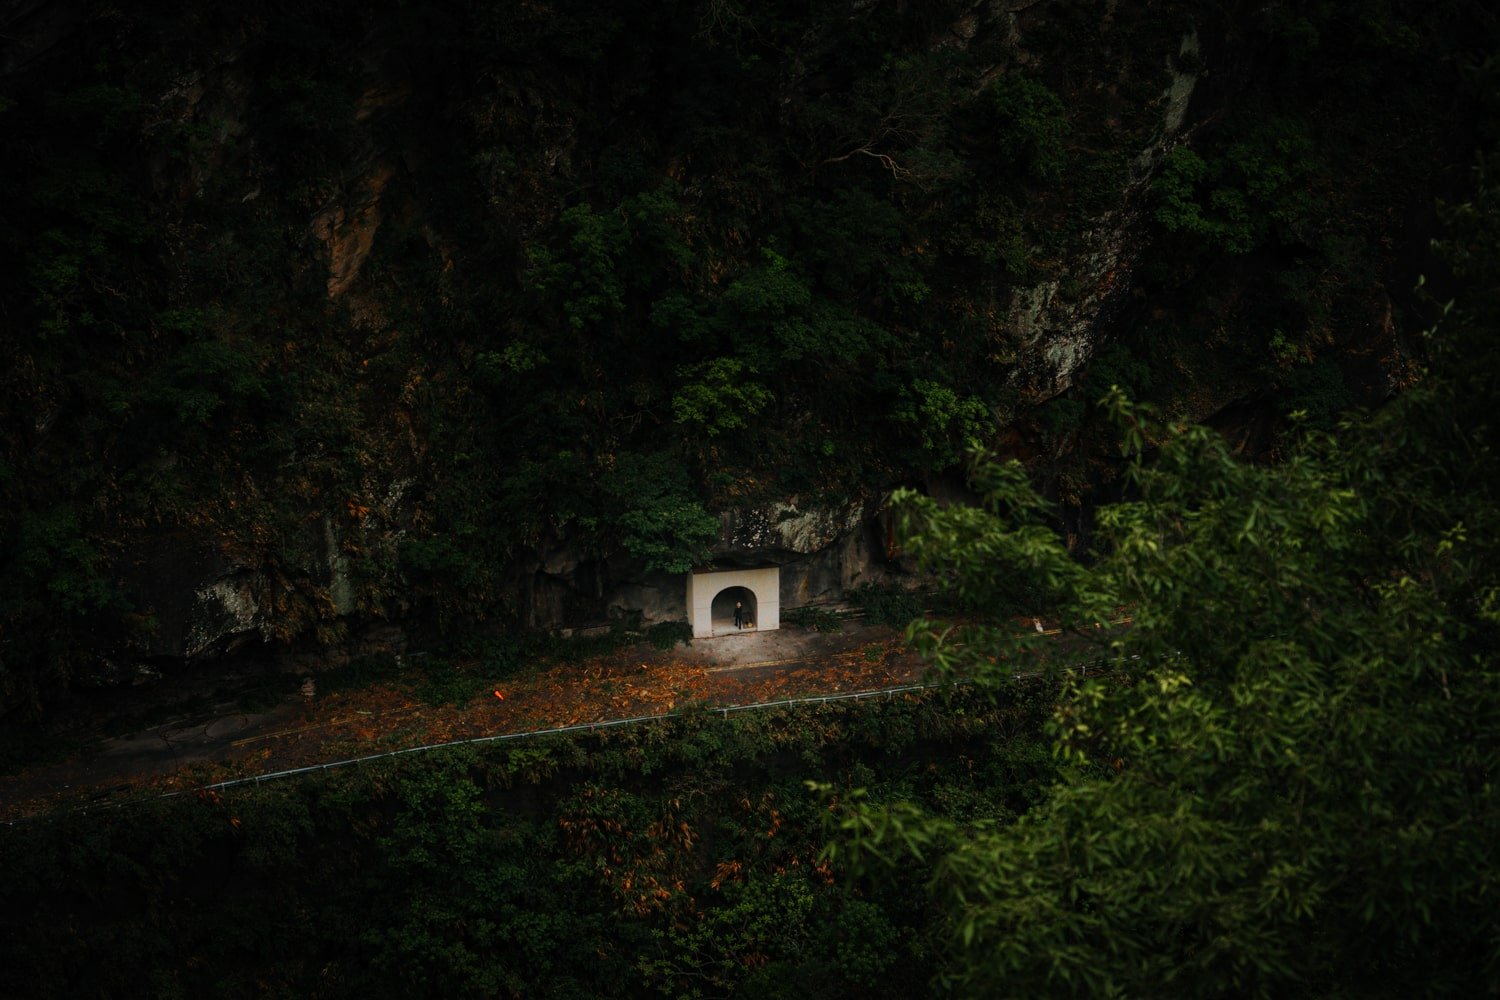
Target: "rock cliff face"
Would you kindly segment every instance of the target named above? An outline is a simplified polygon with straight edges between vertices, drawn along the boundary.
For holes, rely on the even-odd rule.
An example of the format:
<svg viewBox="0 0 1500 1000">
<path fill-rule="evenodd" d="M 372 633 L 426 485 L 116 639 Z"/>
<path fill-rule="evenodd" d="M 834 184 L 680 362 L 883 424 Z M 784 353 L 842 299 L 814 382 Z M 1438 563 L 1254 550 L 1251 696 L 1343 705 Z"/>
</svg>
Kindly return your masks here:
<svg viewBox="0 0 1500 1000">
<path fill-rule="evenodd" d="M 1274 453 L 1287 411 L 1328 419 L 1348 402 L 1374 403 L 1410 378 L 1411 288 L 1447 162 L 1466 162 L 1469 129 L 1451 65 L 1420 48 L 1421 14 L 1388 12 L 1357 25 L 1248 4 L 1035 0 L 742 8 L 719 3 L 485 6 L 334 3 L 300 12 L 270 3 L 153 13 L 51 0 L 20 0 L 0 15 L 0 116 L 19 151 L 0 164 L 9 200 L 0 263 L 16 280 L 0 291 L 0 630 L 31 637 L 0 663 L 0 701 L 32 698 L 39 679 L 111 664 L 199 661 L 251 643 L 313 655 L 404 629 L 589 626 L 623 614 L 683 618 L 687 564 L 781 565 L 784 607 L 839 601 L 852 586 L 902 578 L 883 501 L 895 485 L 954 480 L 971 439 L 1026 461 L 1063 504 L 1068 529 L 1085 531 L 1087 498 L 1113 476 L 1093 402 L 1116 382 L 1190 419 L 1217 419 L 1249 451 Z"/>
<path fill-rule="evenodd" d="M 849 590 L 862 584 L 880 584 L 904 577 L 904 569 L 893 550 L 883 497 L 833 506 L 799 506 L 795 500 L 758 507 L 729 509 L 719 515 L 719 537 L 706 564 L 718 568 L 776 565 L 781 569 L 781 598 L 785 607 L 843 602 Z M 546 551 L 536 564 L 531 624 L 535 626 L 572 627 L 596 625 L 615 618 L 639 614 L 646 622 L 686 620 L 686 573 L 651 572 L 632 559 L 593 560 L 576 544 L 561 544 Z"/>
<path fill-rule="evenodd" d="M 862 526 L 869 518 L 872 504 L 866 503 L 849 503 L 839 507 L 814 507 L 800 509 L 795 497 L 788 502 L 775 503 L 767 507 L 729 510 L 721 515 L 721 542 L 714 547 L 714 554 L 722 560 L 747 559 L 752 561 L 768 557 L 794 558 L 817 554 Z"/>
<path fill-rule="evenodd" d="M 1152 104 L 1160 113 L 1160 129 L 1132 161 L 1112 209 L 1088 222 L 1075 247 L 1070 249 L 1061 275 L 1015 290 L 1006 320 L 1020 344 L 1023 361 L 1017 368 L 1013 382 L 1040 403 L 1069 389 L 1101 340 L 1111 309 L 1130 288 L 1132 276 L 1145 247 L 1139 237 L 1147 212 L 1147 201 L 1152 181 L 1166 151 L 1180 141 L 1198 74 L 1179 67 L 1198 64 L 1200 49 L 1196 28 L 1191 28 L 1183 35 L 1175 57 L 1163 60 L 1171 75 L 1170 82 Z"/>
</svg>

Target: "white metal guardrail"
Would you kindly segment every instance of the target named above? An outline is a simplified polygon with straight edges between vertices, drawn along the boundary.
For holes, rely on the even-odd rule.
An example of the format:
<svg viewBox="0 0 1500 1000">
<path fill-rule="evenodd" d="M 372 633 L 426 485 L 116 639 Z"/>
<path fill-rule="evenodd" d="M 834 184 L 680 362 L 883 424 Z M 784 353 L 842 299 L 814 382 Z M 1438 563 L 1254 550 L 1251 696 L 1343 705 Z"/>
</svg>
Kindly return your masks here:
<svg viewBox="0 0 1500 1000">
<path fill-rule="evenodd" d="M 675 710 L 670 712 L 576 724 L 566 726 L 469 738 L 408 748 L 223 781 L 188 790 L 167 793 L 163 798 L 207 790 L 217 790 L 366 763 L 387 758 L 460 746 L 492 743 L 573 733 L 579 733 L 681 717 L 693 710 Z M 718 714 L 727 718 L 730 713 L 809 704 L 819 704 L 884 696 L 891 698 L 897 694 L 932 689 L 946 685 L 935 683 L 909 685 L 783 700 L 697 709 L 707 714 Z"/>
<path fill-rule="evenodd" d="M 209 791 L 215 791 L 341 768 L 409 754 L 428 752 L 448 748 L 595 731 L 629 725 L 681 717 L 695 711 L 727 717 L 732 713 L 737 712 L 865 699 L 933 689 L 967 682 L 961 679 L 945 682 L 904 685 L 860 691 L 754 703 L 683 710 L 535 730 L 490 735 L 407 748 L 233 779 L 157 795 L 77 807 L 70 811 L 87 813 L 91 809 L 108 809 Z M 1032 679 L 1042 672 L 1013 673 L 1012 680 Z M 42 816 L 6 821 L 7 826 Z M 1061 629 L 1048 629 L 1044 634 L 1057 635 Z M 1110 623 L 1116 625 L 1128 622 L 1128 617 Z M 1084 663 L 1081 670 L 1087 675 L 1088 664 Z"/>
<path fill-rule="evenodd" d="M 101 802 L 4 822 L 9 827 L 63 813 L 113 809 L 208 791 L 216 791 L 369 763 L 378 760 L 460 746 L 486 744 L 595 731 L 686 716 L 694 712 L 719 715 L 726 718 L 732 713 L 803 705 L 867 699 L 884 696 L 889 699 L 899 694 L 933 689 L 949 685 L 941 683 L 926 683 L 748 704 L 673 710 L 669 712 L 575 724 L 559 727 L 489 735 L 407 748 L 227 780 L 175 791 L 112 802 Z"/>
</svg>

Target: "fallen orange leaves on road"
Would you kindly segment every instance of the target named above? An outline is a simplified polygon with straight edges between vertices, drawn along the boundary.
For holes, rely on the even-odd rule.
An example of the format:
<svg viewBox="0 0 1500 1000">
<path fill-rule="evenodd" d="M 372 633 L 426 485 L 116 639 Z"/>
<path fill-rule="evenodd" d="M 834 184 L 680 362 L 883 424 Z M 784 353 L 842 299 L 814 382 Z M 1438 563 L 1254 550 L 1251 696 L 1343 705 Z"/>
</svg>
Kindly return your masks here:
<svg viewBox="0 0 1500 1000">
<path fill-rule="evenodd" d="M 43 788 L 23 774 L 0 779 L 0 819 L 32 815 L 74 802 L 99 800 L 101 784 L 111 799 L 127 793 L 188 789 L 232 778 L 272 773 L 406 748 L 502 734 L 669 713 L 686 706 L 746 705 L 911 683 L 920 677 L 924 663 L 901 646 L 897 632 L 866 626 L 853 640 L 857 647 L 798 658 L 741 665 L 707 665 L 688 661 L 680 651 L 663 653 L 644 646 L 630 647 L 580 663 L 540 665 L 528 675 L 507 677 L 505 689 L 484 686 L 469 703 L 432 706 L 419 701 L 410 685 L 377 684 L 363 689 L 339 691 L 303 704 L 300 724 L 235 740 L 210 760 L 179 767 L 173 774 L 142 775 L 121 784 L 118 776 L 90 785 L 86 760 L 79 760 L 72 780 L 56 765 L 47 772 L 54 786 Z M 460 669 L 474 673 L 480 666 L 460 663 Z"/>
</svg>

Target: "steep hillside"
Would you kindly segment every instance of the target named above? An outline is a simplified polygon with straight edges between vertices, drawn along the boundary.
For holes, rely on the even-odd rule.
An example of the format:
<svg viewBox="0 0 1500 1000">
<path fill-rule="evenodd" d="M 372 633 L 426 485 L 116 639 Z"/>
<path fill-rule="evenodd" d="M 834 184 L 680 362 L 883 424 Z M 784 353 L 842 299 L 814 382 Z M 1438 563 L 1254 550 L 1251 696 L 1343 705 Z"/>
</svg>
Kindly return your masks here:
<svg viewBox="0 0 1500 1000">
<path fill-rule="evenodd" d="M 971 440 L 1027 460 L 1076 533 L 1086 532 L 1090 496 L 1115 487 L 1094 401 L 1110 383 L 1227 429 L 1252 453 L 1274 457 L 1293 410 L 1325 424 L 1349 404 L 1375 404 L 1416 378 L 1412 286 L 1425 269 L 1433 200 L 1466 180 L 1481 87 L 1470 68 L 1494 43 L 1494 22 L 1480 3 L 1242 3 L 995 0 L 988 2 L 358 4 L 99 5 L 37 0 L 7 4 L 1 56 L 0 268 L 0 710 L 35 709 L 75 685 L 128 681 L 140 668 L 212 657 L 247 641 L 319 649 L 376 641 L 370 630 L 592 623 L 624 608 L 660 612 L 682 572 L 712 556 L 754 557 L 732 526 L 787 515 L 819 524 L 783 547 L 802 558 L 844 545 L 868 579 L 894 568 L 868 520 L 891 486 L 951 481 Z"/>
</svg>

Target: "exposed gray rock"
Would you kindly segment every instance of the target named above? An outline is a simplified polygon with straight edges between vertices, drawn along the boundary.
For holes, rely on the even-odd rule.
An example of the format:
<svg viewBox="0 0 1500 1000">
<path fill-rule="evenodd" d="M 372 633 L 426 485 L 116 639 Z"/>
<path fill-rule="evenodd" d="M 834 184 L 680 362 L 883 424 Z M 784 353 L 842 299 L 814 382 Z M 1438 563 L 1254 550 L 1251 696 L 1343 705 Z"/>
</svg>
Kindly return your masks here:
<svg viewBox="0 0 1500 1000">
<path fill-rule="evenodd" d="M 342 550 L 335 535 L 332 518 L 325 515 L 323 522 L 326 566 L 328 574 L 327 590 L 330 601 L 336 614 L 347 615 L 355 610 L 355 594 L 350 574 L 348 558 Z"/>
<path fill-rule="evenodd" d="M 714 548 L 715 557 L 747 557 L 807 555 L 824 550 L 857 527 L 868 517 L 871 510 L 884 502 L 884 498 L 873 504 L 865 500 L 858 500 L 834 507 L 809 506 L 802 508 L 795 497 L 784 503 L 774 503 L 764 507 L 732 509 L 721 514 L 721 540 Z"/>
<path fill-rule="evenodd" d="M 1189 58 L 1195 61 L 1202 54 L 1196 28 L 1190 28 L 1181 41 L 1178 53 L 1178 60 L 1170 86 L 1164 96 L 1165 106 L 1163 129 L 1164 137 L 1171 137 L 1180 130 L 1184 122 L 1189 104 L 1198 79 L 1198 73 L 1184 71 L 1179 66 Z"/>
<path fill-rule="evenodd" d="M 1102 316 L 1120 291 L 1126 288 L 1138 261 L 1141 243 L 1134 237 L 1143 220 L 1145 200 L 1157 167 L 1178 138 L 1199 76 L 1177 69 L 1158 100 L 1163 116 L 1161 133 L 1134 159 L 1119 200 L 1119 208 L 1100 217 L 1082 236 L 1066 265 L 1067 286 L 1076 291 L 1063 295 L 1064 281 L 1052 277 L 1013 293 L 1006 322 L 1022 346 L 1023 361 L 1013 379 L 1041 401 L 1066 391 L 1096 349 Z M 1180 41 L 1178 58 L 1199 55 L 1197 30 L 1189 30 Z"/>
<path fill-rule="evenodd" d="M 901 579 L 909 568 L 902 565 L 887 545 L 888 516 L 881 502 L 858 501 L 835 507 L 800 507 L 794 502 L 726 512 L 723 519 L 724 539 L 715 551 L 717 565 L 777 565 L 780 569 L 780 601 L 784 610 L 809 604 L 844 603 L 848 592 L 863 583 L 884 584 Z M 613 582 L 605 591 L 602 611 L 612 618 L 638 612 L 647 621 L 684 620 L 687 614 L 687 574 L 654 573 Z M 555 605 L 541 612 L 561 610 Z M 547 578 L 554 587 L 559 580 Z"/>
<path fill-rule="evenodd" d="M 611 617 L 623 616 L 638 612 L 647 622 L 687 620 L 686 574 L 663 574 L 649 574 L 642 580 L 624 583 L 611 590 L 606 606 Z"/>
<path fill-rule="evenodd" d="M 198 588 L 195 595 L 196 600 L 189 617 L 189 624 L 183 654 L 189 658 L 224 652 L 253 637 L 269 640 L 273 634 L 270 624 L 261 614 L 261 607 L 255 593 L 254 574 L 240 570 Z"/>
</svg>

